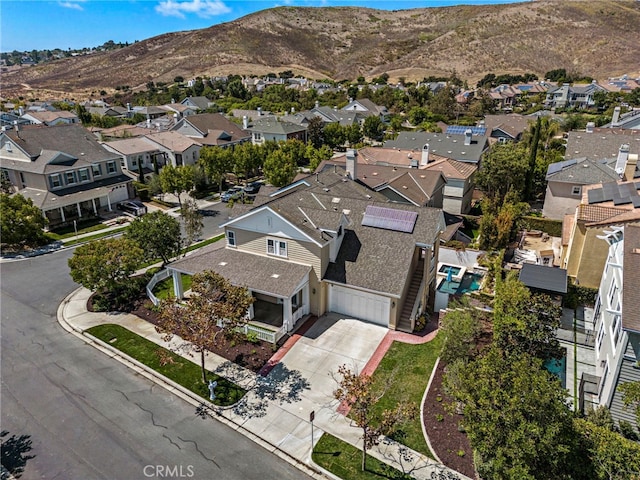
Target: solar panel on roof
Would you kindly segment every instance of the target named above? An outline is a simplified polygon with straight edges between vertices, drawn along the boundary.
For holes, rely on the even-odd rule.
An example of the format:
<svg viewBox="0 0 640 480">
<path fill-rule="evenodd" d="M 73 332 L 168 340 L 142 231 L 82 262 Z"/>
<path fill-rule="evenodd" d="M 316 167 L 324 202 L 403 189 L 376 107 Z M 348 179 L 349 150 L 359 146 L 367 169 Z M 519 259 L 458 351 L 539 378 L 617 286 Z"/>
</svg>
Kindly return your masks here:
<svg viewBox="0 0 640 480">
<path fill-rule="evenodd" d="M 604 201 L 604 194 L 602 189 L 594 189 L 588 191 L 588 202 L 589 204 L 600 203 Z"/>
<path fill-rule="evenodd" d="M 632 198 L 632 202 L 635 208 L 640 208 L 640 196 L 637 196 Z"/>
<path fill-rule="evenodd" d="M 618 195 L 613 197 L 613 201 L 614 205 L 621 205 L 631 203 L 631 198 L 627 196 L 620 196 Z"/>
<path fill-rule="evenodd" d="M 565 167 L 573 165 L 577 163 L 577 159 L 576 159 L 565 160 L 567 161 L 557 162 L 549 165 L 547 172 L 547 175 L 551 175 L 558 172 L 559 171 L 563 170 Z"/>
<path fill-rule="evenodd" d="M 362 225 L 389 230 L 407 233 L 411 233 L 414 229 L 417 218 L 417 212 L 407 211 L 369 205 L 366 208 L 365 215 L 363 216 Z"/>
<path fill-rule="evenodd" d="M 607 201 L 612 200 L 616 192 L 618 191 L 616 182 L 611 182 L 603 184 L 602 190 L 604 195 L 604 201 Z"/>
<path fill-rule="evenodd" d="M 486 133 L 487 127 L 477 127 L 458 125 L 451 125 L 446 128 L 445 134 L 450 134 L 463 135 L 466 131 L 470 129 L 473 135 L 484 136 Z"/>
</svg>

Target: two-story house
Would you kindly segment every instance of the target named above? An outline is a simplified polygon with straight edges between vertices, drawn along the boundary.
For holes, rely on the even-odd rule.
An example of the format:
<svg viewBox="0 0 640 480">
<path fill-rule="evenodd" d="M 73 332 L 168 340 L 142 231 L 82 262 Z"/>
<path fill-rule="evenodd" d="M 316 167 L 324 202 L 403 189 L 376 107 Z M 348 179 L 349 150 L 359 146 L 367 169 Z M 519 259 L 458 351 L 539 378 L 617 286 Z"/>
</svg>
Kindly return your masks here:
<svg viewBox="0 0 640 480">
<path fill-rule="evenodd" d="M 170 164 L 174 166 L 189 165 L 194 165 L 199 158 L 200 152 L 203 144 L 191 138 L 174 131 L 166 131 L 145 135 L 144 139 L 147 141 L 151 148 L 159 150 L 162 154 L 165 164 Z"/>
<path fill-rule="evenodd" d="M 251 135 L 244 130 L 239 126 L 222 115 L 218 113 L 199 113 L 201 114 L 191 115 L 180 119 L 171 130 L 193 139 L 202 145 L 210 146 L 231 147 L 237 144 L 243 143 L 251 139 Z"/>
<path fill-rule="evenodd" d="M 251 132 L 253 145 L 260 145 L 268 141 L 274 141 L 278 142 L 293 139 L 306 142 L 307 138 L 307 128 L 303 125 L 279 120 L 274 116 L 263 116 L 254 120 L 251 126 L 247 125 L 246 130 Z"/>
<path fill-rule="evenodd" d="M 70 111 L 28 111 L 20 117 L 24 120 L 27 120 L 33 124 L 51 126 L 60 125 L 75 124 L 80 123 L 79 119 L 75 113 Z"/>
<path fill-rule="evenodd" d="M 134 196 L 130 178 L 122 173 L 118 156 L 102 147 L 91 133 L 79 125 L 62 125 L 51 127 L 26 127 L 0 133 L 0 162 L 3 176 L 9 180 L 17 192 L 32 200 L 48 219 L 50 227 L 66 224 L 76 219 L 99 215 L 100 210 L 112 210 L 113 204 Z"/>
<path fill-rule="evenodd" d="M 579 109 L 592 107 L 595 105 L 594 92 L 601 91 L 607 92 L 607 90 L 594 81 L 589 84 L 576 84 L 572 85 L 567 83 L 559 86 L 550 88 L 546 94 L 545 105 L 550 108 L 575 108 Z"/>
<path fill-rule="evenodd" d="M 412 331 L 417 315 L 433 302 L 440 233 L 445 229 L 443 212 L 437 209 L 390 203 L 384 196 L 353 181 L 353 161 L 345 168 L 332 166 L 270 194 L 264 203 L 224 223 L 226 242 L 225 248 L 212 248 L 172 263 L 167 267 L 173 275 L 176 297 L 183 296 L 181 274 L 193 274 L 210 269 L 224 276 L 234 284 L 247 286 L 256 300 L 249 313 L 253 321 L 276 328 L 280 336 L 293 330 L 299 320 L 308 314 L 320 316 L 327 312 L 335 312 L 402 331 Z"/>
<path fill-rule="evenodd" d="M 116 154 L 120 157 L 120 164 L 123 172 L 137 180 L 139 176 L 140 167 L 144 175 L 149 174 L 158 170 L 168 162 L 168 154 L 155 142 L 151 141 L 145 137 L 136 137 L 102 143 L 104 148 Z"/>
<path fill-rule="evenodd" d="M 638 427 L 636 416 L 632 408 L 625 408 L 621 392 L 618 388 L 623 382 L 640 382 L 640 292 L 638 288 L 638 273 L 640 269 L 640 224 L 633 223 L 618 227 L 614 227 L 605 231 L 601 238 L 608 243 L 608 254 L 599 288 L 595 311 L 596 331 L 595 360 L 596 384 L 592 390 L 592 396 L 587 393 L 589 389 L 585 387 L 585 377 L 581 383 L 581 403 L 608 406 L 615 421 L 625 420 Z"/>
<path fill-rule="evenodd" d="M 393 148 L 405 150 L 420 150 L 427 148 L 430 153 L 454 159 L 461 162 L 477 164 L 479 163 L 483 154 L 489 147 L 489 143 L 486 135 L 473 135 L 474 127 L 465 127 L 461 133 L 438 133 L 418 131 L 416 132 L 400 132 L 398 136 L 395 140 L 387 140 L 384 144 L 384 148 Z"/>
</svg>

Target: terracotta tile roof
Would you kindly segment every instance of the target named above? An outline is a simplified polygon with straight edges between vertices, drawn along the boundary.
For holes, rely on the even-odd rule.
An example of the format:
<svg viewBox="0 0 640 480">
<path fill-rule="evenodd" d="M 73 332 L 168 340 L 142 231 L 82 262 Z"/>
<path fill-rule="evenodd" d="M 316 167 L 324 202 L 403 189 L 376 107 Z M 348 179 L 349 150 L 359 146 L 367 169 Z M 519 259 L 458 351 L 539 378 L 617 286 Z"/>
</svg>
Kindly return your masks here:
<svg viewBox="0 0 640 480">
<path fill-rule="evenodd" d="M 623 209 L 598 205 L 594 205 L 580 204 L 578 208 L 578 219 L 590 223 L 597 223 L 604 222 L 626 211 Z"/>
<path fill-rule="evenodd" d="M 631 223 L 624 226 L 623 288 L 622 295 L 623 300 L 622 311 L 622 322 L 623 328 L 640 333 L 640 290 L 638 287 L 638 277 L 640 270 L 640 224 L 636 223 Z"/>
</svg>

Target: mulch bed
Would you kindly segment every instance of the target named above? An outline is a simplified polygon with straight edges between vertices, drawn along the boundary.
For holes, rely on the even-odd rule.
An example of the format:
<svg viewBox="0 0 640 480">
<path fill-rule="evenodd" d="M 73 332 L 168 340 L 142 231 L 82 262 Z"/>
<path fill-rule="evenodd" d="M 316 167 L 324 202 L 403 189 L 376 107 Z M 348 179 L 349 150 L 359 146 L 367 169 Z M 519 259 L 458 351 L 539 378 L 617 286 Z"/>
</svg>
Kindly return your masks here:
<svg viewBox="0 0 640 480">
<path fill-rule="evenodd" d="M 473 462 L 473 452 L 466 434 L 460 431 L 459 426 L 463 416 L 450 413 L 445 409 L 452 403 L 452 399 L 445 394 L 442 385 L 444 373 L 444 363 L 439 362 L 430 388 L 424 403 L 424 424 L 432 447 L 436 454 L 445 465 L 471 478 L 475 478 L 475 472 Z"/>
</svg>

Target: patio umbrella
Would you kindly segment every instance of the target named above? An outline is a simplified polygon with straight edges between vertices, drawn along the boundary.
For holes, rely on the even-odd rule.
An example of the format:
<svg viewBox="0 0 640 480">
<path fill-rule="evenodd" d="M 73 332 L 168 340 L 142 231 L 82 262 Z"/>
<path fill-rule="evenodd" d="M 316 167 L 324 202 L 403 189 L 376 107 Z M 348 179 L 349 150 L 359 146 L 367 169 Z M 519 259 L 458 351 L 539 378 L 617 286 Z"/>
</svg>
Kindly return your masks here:
<svg viewBox="0 0 640 480">
<path fill-rule="evenodd" d="M 446 280 L 448 283 L 452 282 L 452 268 L 451 265 L 448 269 L 447 277 Z"/>
</svg>

